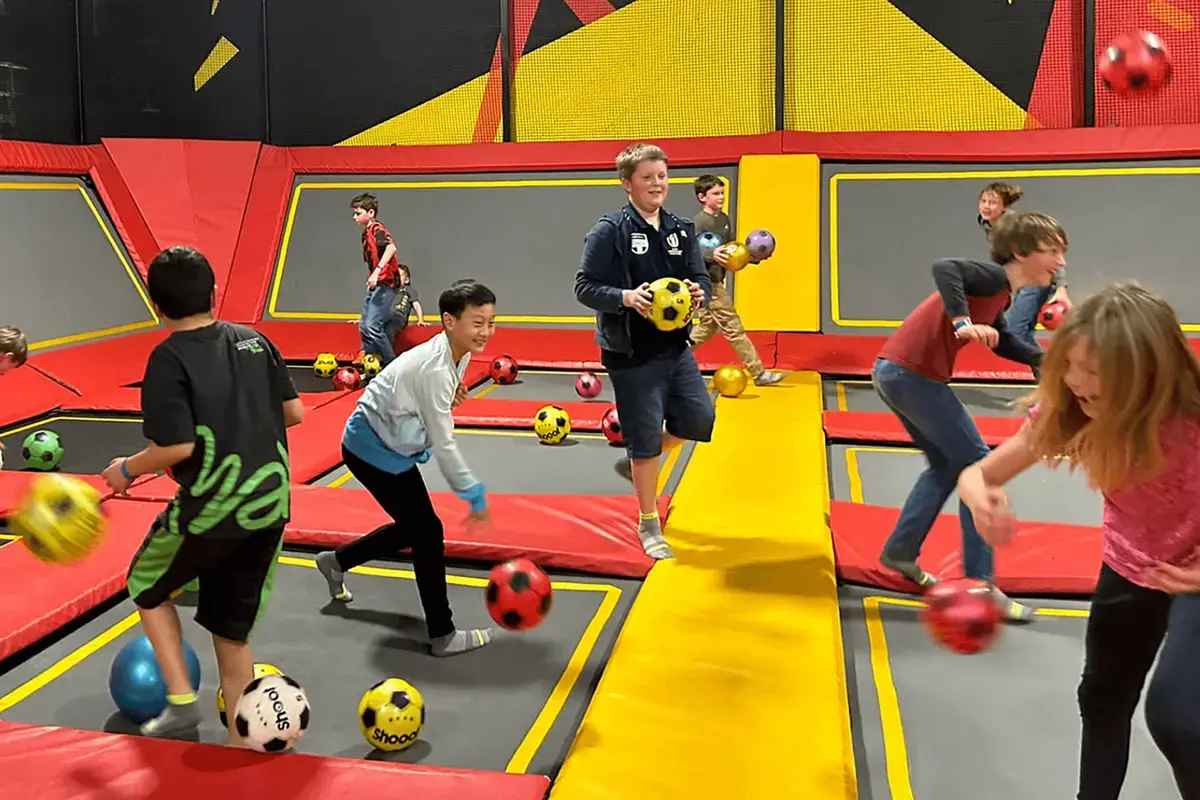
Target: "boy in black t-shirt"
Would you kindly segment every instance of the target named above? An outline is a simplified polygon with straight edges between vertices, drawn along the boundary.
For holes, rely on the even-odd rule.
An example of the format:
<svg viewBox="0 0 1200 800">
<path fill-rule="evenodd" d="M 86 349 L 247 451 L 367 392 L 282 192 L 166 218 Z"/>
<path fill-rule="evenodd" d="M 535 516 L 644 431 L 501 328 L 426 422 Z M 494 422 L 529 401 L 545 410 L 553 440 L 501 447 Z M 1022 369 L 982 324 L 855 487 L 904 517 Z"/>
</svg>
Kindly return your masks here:
<svg viewBox="0 0 1200 800">
<path fill-rule="evenodd" d="M 388 340 L 394 342 L 396 336 L 407 328 L 411 313 L 415 312 L 418 325 L 423 326 L 427 325 L 417 291 L 412 284 L 410 268 L 404 264 L 400 264 L 398 270 L 398 278 L 396 291 L 387 332 Z"/>
<path fill-rule="evenodd" d="M 229 709 L 235 708 L 254 671 L 248 637 L 270 596 L 274 569 L 289 516 L 290 480 L 286 428 L 301 421 L 304 410 L 280 353 L 266 337 L 251 328 L 213 320 L 214 276 L 206 257 L 191 248 L 173 247 L 159 254 L 149 266 L 147 290 L 173 333 L 150 354 L 142 384 L 143 433 L 151 444 L 135 455 L 114 459 L 102 474 L 112 490 L 123 494 L 136 477 L 169 469 L 181 488 L 153 526 L 132 561 L 126 581 L 167 683 L 168 705 L 161 714 L 140 727 L 144 736 L 173 737 L 194 731 L 202 718 L 184 660 L 179 619 L 172 599 L 181 588 L 199 579 L 197 622 L 212 633 L 221 686 Z M 229 744 L 241 745 L 230 712 Z"/>
</svg>

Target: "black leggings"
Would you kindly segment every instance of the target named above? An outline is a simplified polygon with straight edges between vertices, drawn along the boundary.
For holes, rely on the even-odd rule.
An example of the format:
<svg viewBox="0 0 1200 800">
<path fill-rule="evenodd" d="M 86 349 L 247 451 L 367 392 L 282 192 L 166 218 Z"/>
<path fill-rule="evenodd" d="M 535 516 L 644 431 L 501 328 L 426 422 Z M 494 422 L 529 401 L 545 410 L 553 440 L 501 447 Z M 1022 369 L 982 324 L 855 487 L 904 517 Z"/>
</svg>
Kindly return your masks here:
<svg viewBox="0 0 1200 800">
<path fill-rule="evenodd" d="M 413 567 L 429 636 L 435 638 L 453 633 L 455 629 L 448 597 L 444 553 L 443 526 L 433 507 L 428 491 L 418 468 L 414 467 L 397 475 L 382 471 L 362 460 L 343 447 L 343 459 L 352 474 L 395 521 L 337 549 L 336 555 L 339 566 L 345 571 L 373 560 L 395 557 L 400 551 L 411 549 Z"/>
<path fill-rule="evenodd" d="M 1200 595 L 1172 596 L 1132 584 L 1105 565 L 1101 571 L 1093 600 L 1086 633 L 1086 659 L 1078 692 L 1082 729 L 1078 800 L 1118 800 L 1127 771 L 1133 715 L 1150 669 L 1162 644 L 1158 666 L 1146 690 L 1145 717 L 1150 734 L 1170 765 L 1183 800 L 1200 800 Z"/>
</svg>

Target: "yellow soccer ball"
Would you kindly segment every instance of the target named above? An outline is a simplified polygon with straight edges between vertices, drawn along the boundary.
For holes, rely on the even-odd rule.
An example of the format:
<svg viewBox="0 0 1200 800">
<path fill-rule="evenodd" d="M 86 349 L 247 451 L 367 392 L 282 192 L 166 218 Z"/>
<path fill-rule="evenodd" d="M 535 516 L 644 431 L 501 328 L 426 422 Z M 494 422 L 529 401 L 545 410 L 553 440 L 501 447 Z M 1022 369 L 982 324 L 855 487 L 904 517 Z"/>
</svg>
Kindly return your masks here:
<svg viewBox="0 0 1200 800">
<path fill-rule="evenodd" d="M 371 378 L 377 375 L 382 370 L 382 363 L 378 356 L 374 354 L 368 354 L 363 357 L 362 364 L 363 373 L 366 378 Z"/>
<path fill-rule="evenodd" d="M 107 519 L 101 508 L 101 495 L 97 489 L 80 479 L 60 474 L 49 474 L 38 477 L 32 482 L 9 522 L 12 533 L 21 537 L 24 544 L 36 557 L 46 562 L 61 564 L 73 563 L 89 555 L 102 541 L 107 531 Z"/>
<path fill-rule="evenodd" d="M 319 377 L 327 378 L 332 376 L 337 370 L 339 365 L 336 356 L 332 353 L 321 353 L 316 358 L 313 365 L 314 373 Z"/>
<path fill-rule="evenodd" d="M 534 429 L 540 441 L 547 444 L 557 444 L 563 441 L 569 435 L 571 428 L 570 417 L 567 411 L 558 405 L 548 405 L 541 408 L 534 417 Z"/>
<path fill-rule="evenodd" d="M 283 673 L 276 667 L 267 663 L 254 663 L 254 678 L 259 678 L 269 675 L 282 675 Z M 218 685 L 216 705 L 221 724 L 224 728 L 228 726 L 226 703 L 223 694 L 223 689 Z"/>
<path fill-rule="evenodd" d="M 677 330 L 685 327 L 690 323 L 695 306 L 688 288 L 680 278 L 659 278 L 649 285 L 649 291 L 652 295 L 649 319 L 659 329 L 665 331 Z"/>
<path fill-rule="evenodd" d="M 366 741 L 378 750 L 387 751 L 398 751 L 406 749 L 417 741 L 426 718 L 425 702 L 419 691 L 409 683 L 399 678 L 389 678 L 373 686 L 363 695 L 358 708 L 360 731 Z"/>
</svg>

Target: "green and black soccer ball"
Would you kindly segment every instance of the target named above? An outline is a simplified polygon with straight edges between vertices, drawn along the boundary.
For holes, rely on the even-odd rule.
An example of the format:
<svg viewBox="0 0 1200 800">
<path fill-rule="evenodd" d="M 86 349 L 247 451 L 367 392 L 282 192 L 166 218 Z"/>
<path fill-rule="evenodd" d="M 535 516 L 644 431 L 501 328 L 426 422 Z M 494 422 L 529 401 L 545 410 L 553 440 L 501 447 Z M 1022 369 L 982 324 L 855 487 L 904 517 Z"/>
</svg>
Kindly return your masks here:
<svg viewBox="0 0 1200 800">
<path fill-rule="evenodd" d="M 38 430 L 26 437 L 22 446 L 22 455 L 25 465 L 29 469 L 41 471 L 49 471 L 55 469 L 60 463 L 64 454 L 62 443 L 57 433 L 47 430 Z"/>
</svg>

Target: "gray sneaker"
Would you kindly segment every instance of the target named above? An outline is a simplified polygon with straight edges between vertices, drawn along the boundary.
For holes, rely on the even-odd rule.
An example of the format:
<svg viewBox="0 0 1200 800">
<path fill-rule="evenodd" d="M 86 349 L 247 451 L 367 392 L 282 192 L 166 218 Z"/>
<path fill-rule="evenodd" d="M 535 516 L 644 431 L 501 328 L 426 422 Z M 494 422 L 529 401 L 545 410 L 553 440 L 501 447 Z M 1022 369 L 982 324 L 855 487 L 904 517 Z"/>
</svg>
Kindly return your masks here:
<svg viewBox="0 0 1200 800">
<path fill-rule="evenodd" d="M 992 584 L 991 591 L 994 600 L 999 606 L 1007 622 L 1032 622 L 1035 612 L 1033 608 L 1014 601 Z"/>
<path fill-rule="evenodd" d="M 899 559 L 884 552 L 879 557 L 880 564 L 886 568 L 898 573 L 910 581 L 916 584 L 920 589 L 925 590 L 937 584 L 938 580 L 932 575 L 924 571 L 915 561 Z"/>
<path fill-rule="evenodd" d="M 786 376 L 787 372 L 770 370 L 762 373 L 754 380 L 755 384 L 759 386 L 766 386 L 775 384 L 781 381 Z"/>
</svg>

